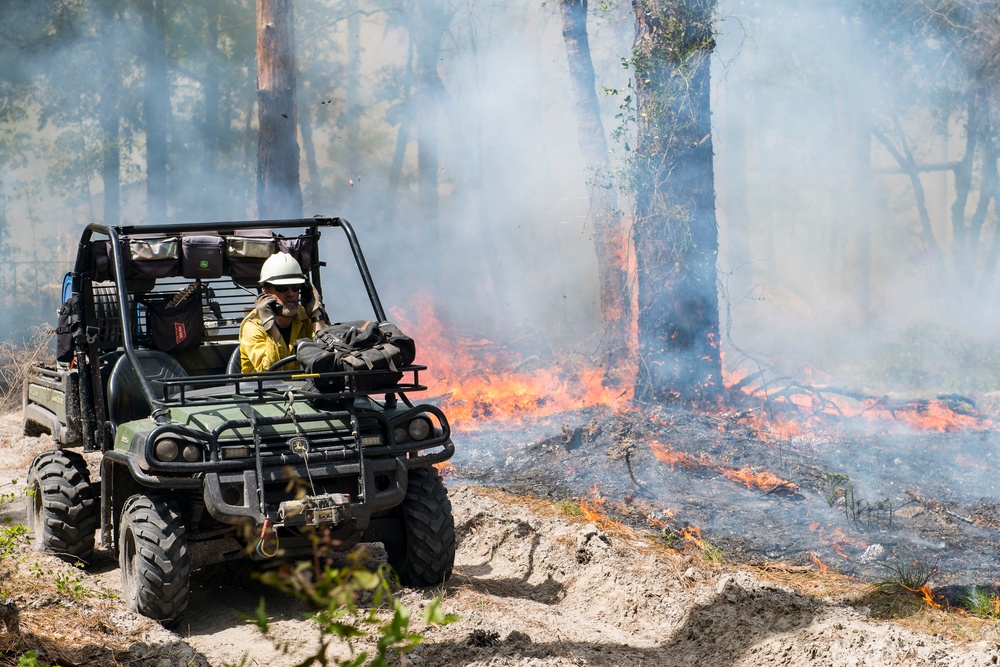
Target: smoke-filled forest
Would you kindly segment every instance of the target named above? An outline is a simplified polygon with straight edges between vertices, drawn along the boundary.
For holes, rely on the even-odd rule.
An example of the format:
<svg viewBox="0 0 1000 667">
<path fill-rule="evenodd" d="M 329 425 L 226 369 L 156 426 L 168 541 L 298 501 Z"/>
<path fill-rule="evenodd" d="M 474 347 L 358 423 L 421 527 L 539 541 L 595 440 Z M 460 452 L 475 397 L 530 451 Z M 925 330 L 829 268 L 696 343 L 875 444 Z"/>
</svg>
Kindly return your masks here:
<svg viewBox="0 0 1000 667">
<path fill-rule="evenodd" d="M 420 294 L 463 337 L 571 348 L 601 363 L 620 361 L 638 320 L 640 357 L 648 293 L 670 289 L 670 276 L 656 273 L 668 257 L 646 257 L 650 152 L 642 147 L 657 133 L 656 104 L 643 100 L 651 76 L 687 76 L 650 71 L 642 29 L 663 20 L 650 34 L 668 34 L 673 11 L 701 12 L 707 105 L 697 114 L 711 131 L 688 143 L 709 150 L 708 171 L 687 180 L 707 189 L 710 216 L 699 223 L 718 233 L 718 252 L 703 244 L 714 273 L 697 278 L 716 287 L 723 369 L 738 376 L 751 370 L 882 391 L 987 391 L 995 385 L 997 218 L 996 61 L 1000 31 L 995 3 L 974 0 L 634 2 L 477 2 L 458 0 L 300 0 L 294 3 L 295 101 L 302 213 L 344 216 L 356 226 L 387 304 L 410 303 Z M 258 214 L 258 113 L 255 6 L 244 0 L 173 3 L 166 0 L 51 0 L 2 5 L 0 248 L 4 328 L 18 336 L 55 317 L 62 274 L 69 270 L 83 225 L 256 218 Z M 684 162 L 669 173 L 683 187 Z M 682 211 L 661 229 L 687 224 Z"/>
</svg>

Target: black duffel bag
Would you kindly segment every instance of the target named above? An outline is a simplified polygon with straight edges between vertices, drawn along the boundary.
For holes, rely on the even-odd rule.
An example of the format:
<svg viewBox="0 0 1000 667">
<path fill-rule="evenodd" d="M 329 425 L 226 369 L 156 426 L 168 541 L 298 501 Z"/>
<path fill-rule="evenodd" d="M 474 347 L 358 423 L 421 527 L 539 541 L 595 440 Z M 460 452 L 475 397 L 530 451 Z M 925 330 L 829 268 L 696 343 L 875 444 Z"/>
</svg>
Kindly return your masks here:
<svg viewBox="0 0 1000 667">
<path fill-rule="evenodd" d="M 358 371 L 366 372 L 356 378 L 356 386 L 360 391 L 390 387 L 398 383 L 402 376 L 400 368 L 410 365 L 415 357 L 415 343 L 391 322 L 354 321 L 332 324 L 318 331 L 312 339 L 304 339 L 297 342 L 295 351 L 296 357 L 306 373 L 322 373 L 342 371 Z M 343 377 L 313 380 L 314 388 L 320 392 L 341 391 L 346 385 Z"/>
</svg>

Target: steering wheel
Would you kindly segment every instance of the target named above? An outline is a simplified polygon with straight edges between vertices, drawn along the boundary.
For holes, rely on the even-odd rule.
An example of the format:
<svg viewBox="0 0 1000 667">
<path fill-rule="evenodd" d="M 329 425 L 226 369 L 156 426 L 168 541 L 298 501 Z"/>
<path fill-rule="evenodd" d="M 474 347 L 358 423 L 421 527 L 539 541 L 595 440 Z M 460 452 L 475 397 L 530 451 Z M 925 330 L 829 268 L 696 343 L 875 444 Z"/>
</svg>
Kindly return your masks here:
<svg viewBox="0 0 1000 667">
<path fill-rule="evenodd" d="M 283 367 L 288 364 L 297 361 L 297 358 L 294 354 L 280 359 L 269 366 L 267 372 L 273 371 Z"/>
</svg>

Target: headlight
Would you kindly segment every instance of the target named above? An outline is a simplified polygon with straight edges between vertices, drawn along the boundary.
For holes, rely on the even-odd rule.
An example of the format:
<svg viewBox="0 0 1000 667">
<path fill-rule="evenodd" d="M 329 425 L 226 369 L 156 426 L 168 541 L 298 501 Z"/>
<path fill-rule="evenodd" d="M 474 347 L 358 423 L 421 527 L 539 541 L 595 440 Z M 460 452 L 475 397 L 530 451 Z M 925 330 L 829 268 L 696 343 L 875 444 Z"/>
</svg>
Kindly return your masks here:
<svg viewBox="0 0 1000 667">
<path fill-rule="evenodd" d="M 431 431 L 431 426 L 429 421 L 425 418 L 418 418 L 411 421 L 408 426 L 407 430 L 411 438 L 418 441 L 427 438 Z"/>
<path fill-rule="evenodd" d="M 400 426 L 396 426 L 393 430 L 393 441 L 396 443 L 401 443 L 407 441 L 407 431 L 404 427 Z"/>
<path fill-rule="evenodd" d="M 191 443 L 184 445 L 182 452 L 182 457 L 187 462 L 196 462 L 202 460 L 202 449 L 198 445 Z"/>
<path fill-rule="evenodd" d="M 157 459 L 164 462 L 171 462 L 176 460 L 180 452 L 180 448 L 178 444 L 175 440 L 168 438 L 162 438 L 157 441 L 155 445 L 155 454 Z"/>
</svg>

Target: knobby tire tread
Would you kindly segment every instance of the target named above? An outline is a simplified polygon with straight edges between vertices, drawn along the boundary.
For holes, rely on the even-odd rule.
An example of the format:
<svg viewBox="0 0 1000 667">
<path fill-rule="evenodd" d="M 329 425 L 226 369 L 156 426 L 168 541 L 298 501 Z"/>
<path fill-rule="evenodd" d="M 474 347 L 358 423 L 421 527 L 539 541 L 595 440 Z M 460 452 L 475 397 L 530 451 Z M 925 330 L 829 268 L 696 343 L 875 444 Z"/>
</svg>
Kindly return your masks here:
<svg viewBox="0 0 1000 667">
<path fill-rule="evenodd" d="M 451 577 L 454 562 L 456 543 L 453 514 L 447 491 L 435 468 L 416 468 L 410 470 L 406 496 L 402 506 L 403 523 L 406 539 L 405 555 L 402 562 L 395 566 L 403 584 L 420 587 L 439 585 Z"/>
<path fill-rule="evenodd" d="M 28 488 L 40 493 L 40 498 L 31 498 L 32 507 L 29 512 L 29 519 L 36 539 L 35 549 L 51 553 L 71 562 L 81 561 L 87 563 L 92 559 L 94 551 L 94 537 L 98 521 L 98 503 L 84 459 L 79 453 L 62 450 L 54 450 L 38 455 L 32 463 L 28 477 Z M 36 501 L 41 503 L 40 512 L 35 505 Z"/>
<path fill-rule="evenodd" d="M 175 620 L 186 608 L 189 600 L 191 565 L 184 521 L 178 506 L 174 501 L 154 496 L 136 495 L 127 500 L 122 515 L 120 562 L 123 588 L 128 604 L 133 610 L 151 618 L 167 622 Z M 134 558 L 130 566 L 125 560 L 130 557 Z M 127 543 L 130 539 L 135 541 L 131 548 Z"/>
</svg>

